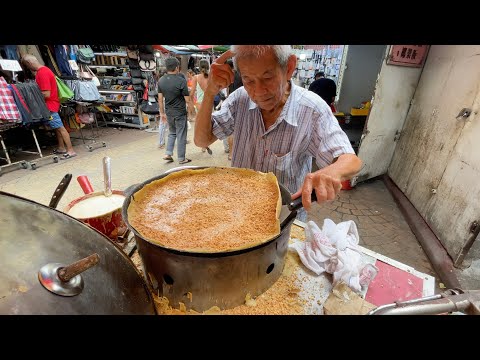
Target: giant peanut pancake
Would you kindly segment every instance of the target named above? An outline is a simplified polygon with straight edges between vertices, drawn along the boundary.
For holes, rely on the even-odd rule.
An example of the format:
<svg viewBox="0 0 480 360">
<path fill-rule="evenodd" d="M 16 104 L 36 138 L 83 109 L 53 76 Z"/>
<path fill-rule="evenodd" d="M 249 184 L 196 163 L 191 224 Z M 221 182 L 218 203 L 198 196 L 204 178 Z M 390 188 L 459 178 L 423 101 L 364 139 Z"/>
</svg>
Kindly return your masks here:
<svg viewBox="0 0 480 360">
<path fill-rule="evenodd" d="M 146 240 L 164 247 L 177 250 L 191 252 L 212 253 L 238 250 L 252 247 L 264 243 L 280 234 L 279 216 L 281 207 L 281 197 L 277 178 L 271 173 L 263 173 L 247 169 L 231 168 L 208 168 L 195 170 L 187 169 L 172 173 L 148 184 L 134 194 L 127 210 L 130 225 Z"/>
</svg>

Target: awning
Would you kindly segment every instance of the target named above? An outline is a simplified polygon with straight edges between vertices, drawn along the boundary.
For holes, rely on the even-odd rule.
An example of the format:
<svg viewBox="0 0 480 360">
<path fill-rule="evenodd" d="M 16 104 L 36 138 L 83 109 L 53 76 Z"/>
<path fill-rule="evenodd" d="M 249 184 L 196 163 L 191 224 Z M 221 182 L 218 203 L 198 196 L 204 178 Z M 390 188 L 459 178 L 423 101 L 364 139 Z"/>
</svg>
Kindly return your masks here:
<svg viewBox="0 0 480 360">
<path fill-rule="evenodd" d="M 198 48 L 203 50 L 212 49 L 217 52 L 223 52 L 227 51 L 230 47 L 232 45 L 198 45 Z"/>
<path fill-rule="evenodd" d="M 213 50 L 219 52 L 224 52 L 230 49 L 231 45 L 218 45 L 214 47 Z"/>
<path fill-rule="evenodd" d="M 171 52 L 175 54 L 184 55 L 191 54 L 195 52 L 191 49 L 185 46 L 164 45 L 163 45 L 153 45 L 154 48 L 163 52 Z"/>
<path fill-rule="evenodd" d="M 184 55 L 212 50 L 218 52 L 223 52 L 227 51 L 230 47 L 230 45 L 153 45 L 153 48 L 161 51 L 165 53 L 173 53 L 175 54 Z"/>
</svg>

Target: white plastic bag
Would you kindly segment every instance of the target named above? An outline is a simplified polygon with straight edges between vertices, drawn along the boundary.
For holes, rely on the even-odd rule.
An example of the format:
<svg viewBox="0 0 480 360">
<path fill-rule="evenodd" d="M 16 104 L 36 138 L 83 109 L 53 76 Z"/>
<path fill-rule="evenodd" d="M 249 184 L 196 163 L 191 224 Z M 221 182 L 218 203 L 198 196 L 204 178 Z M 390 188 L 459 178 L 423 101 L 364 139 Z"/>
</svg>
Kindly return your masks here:
<svg viewBox="0 0 480 360">
<path fill-rule="evenodd" d="M 336 225 L 331 219 L 325 219 L 324 224 L 321 230 L 313 221 L 309 221 L 305 229 L 306 238 L 305 242 L 298 241 L 288 246 L 297 251 L 303 264 L 309 269 L 318 275 L 327 272 L 333 275 L 333 286 L 342 281 L 353 290 L 360 293 L 363 288 L 367 287 L 371 280 L 376 276 L 378 270 L 373 264 L 367 264 L 363 261 L 362 254 L 358 245 L 359 237 L 355 222 L 351 221 L 342 222 Z"/>
</svg>

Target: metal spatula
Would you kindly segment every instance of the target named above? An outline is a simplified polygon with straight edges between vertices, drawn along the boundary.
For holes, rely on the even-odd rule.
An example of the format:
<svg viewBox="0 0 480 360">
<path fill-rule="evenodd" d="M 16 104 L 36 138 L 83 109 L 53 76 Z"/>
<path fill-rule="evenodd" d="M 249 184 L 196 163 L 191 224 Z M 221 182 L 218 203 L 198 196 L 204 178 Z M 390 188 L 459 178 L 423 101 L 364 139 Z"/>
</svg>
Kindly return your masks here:
<svg viewBox="0 0 480 360">
<path fill-rule="evenodd" d="M 107 198 L 108 197 L 112 195 L 111 174 L 111 159 L 108 157 L 104 157 L 103 160 L 104 183 L 104 194 Z"/>
</svg>

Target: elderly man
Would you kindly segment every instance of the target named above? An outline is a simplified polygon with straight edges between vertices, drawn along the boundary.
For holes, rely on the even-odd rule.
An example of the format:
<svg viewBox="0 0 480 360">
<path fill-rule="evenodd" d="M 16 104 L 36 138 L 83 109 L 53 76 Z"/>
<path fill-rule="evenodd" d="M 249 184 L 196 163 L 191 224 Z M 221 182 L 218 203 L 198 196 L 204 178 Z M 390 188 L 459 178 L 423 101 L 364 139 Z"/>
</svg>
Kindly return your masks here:
<svg viewBox="0 0 480 360">
<path fill-rule="evenodd" d="M 281 183 L 293 193 L 292 198 L 302 197 L 303 206 L 308 211 L 311 206 L 311 192 L 315 191 L 318 201 L 334 200 L 341 188 L 341 182 L 351 178 L 360 170 L 361 160 L 355 155 L 348 138 L 341 128 L 328 105 L 315 94 L 295 85 L 290 79 L 296 67 L 296 58 L 289 45 L 238 45 L 223 54 L 212 64 L 203 102 L 211 106 L 202 106 L 197 115 L 194 140 L 197 146 L 206 147 L 218 139 L 224 139 L 233 133 L 235 145 L 232 156 L 232 166 L 252 169 L 264 172 L 273 172 Z M 234 81 L 234 71 L 225 61 L 233 55 L 234 67 L 240 71 L 244 87 L 233 92 L 224 102 L 220 110 L 212 114 L 213 99 L 219 90 L 228 86 Z M 311 174 L 312 156 L 316 159 L 319 170 Z M 299 212 L 298 219 L 306 220 L 306 212 Z"/>
</svg>

